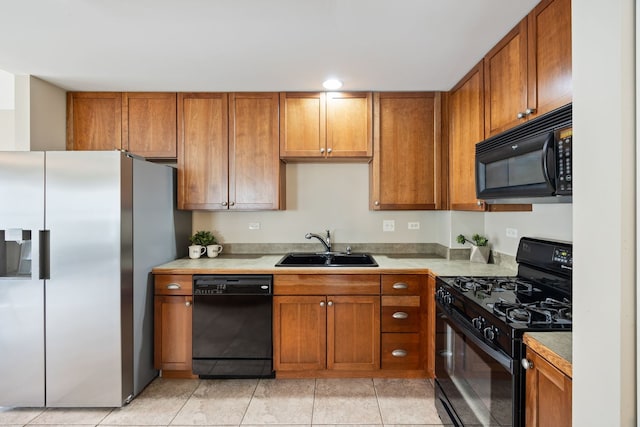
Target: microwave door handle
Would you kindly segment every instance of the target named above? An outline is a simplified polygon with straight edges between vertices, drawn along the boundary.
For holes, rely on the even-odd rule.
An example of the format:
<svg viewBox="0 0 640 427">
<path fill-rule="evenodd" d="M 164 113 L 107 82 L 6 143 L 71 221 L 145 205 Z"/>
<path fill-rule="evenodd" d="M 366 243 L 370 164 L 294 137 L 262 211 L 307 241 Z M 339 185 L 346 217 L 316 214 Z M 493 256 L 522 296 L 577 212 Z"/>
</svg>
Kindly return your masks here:
<svg viewBox="0 0 640 427">
<path fill-rule="evenodd" d="M 543 165 L 542 163 L 543 174 L 546 182 L 553 185 L 553 181 L 555 177 L 555 172 L 553 180 L 550 176 L 548 167 L 549 167 L 548 161 L 549 153 L 548 151 L 552 141 L 553 141 L 553 133 L 546 138 L 542 150 L 543 154 L 542 159 Z"/>
</svg>

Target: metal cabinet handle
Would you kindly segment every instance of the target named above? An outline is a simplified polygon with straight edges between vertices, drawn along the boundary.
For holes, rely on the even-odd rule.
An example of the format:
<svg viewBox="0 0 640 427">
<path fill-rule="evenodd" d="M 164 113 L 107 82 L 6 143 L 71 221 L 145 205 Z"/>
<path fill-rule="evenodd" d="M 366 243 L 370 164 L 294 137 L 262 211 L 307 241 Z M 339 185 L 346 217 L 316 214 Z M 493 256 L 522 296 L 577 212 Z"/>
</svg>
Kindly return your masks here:
<svg viewBox="0 0 640 427">
<path fill-rule="evenodd" d="M 186 307 L 190 307 L 192 303 L 190 301 L 186 301 L 185 304 Z"/>
<path fill-rule="evenodd" d="M 521 119 L 525 118 L 526 114 L 523 112 L 518 112 L 517 117 L 517 119 Z"/>
<path fill-rule="evenodd" d="M 536 112 L 536 109 L 532 108 L 527 108 L 525 111 L 525 115 L 530 115 Z"/>
<path fill-rule="evenodd" d="M 409 317 L 408 313 L 404 312 L 396 312 L 392 314 L 392 317 L 395 319 L 406 319 Z"/>
<path fill-rule="evenodd" d="M 333 152 L 332 151 L 332 148 L 328 148 L 327 151 L 329 153 Z"/>
<path fill-rule="evenodd" d="M 394 288 L 392 289 L 408 289 L 408 284 L 403 282 L 396 282 L 398 283 L 394 283 L 392 287 Z"/>
<path fill-rule="evenodd" d="M 406 357 L 407 355 L 408 354 L 406 350 L 402 349 L 395 349 L 397 350 L 393 350 L 391 354 L 395 357 Z"/>
<path fill-rule="evenodd" d="M 323 301 L 321 301 L 320 304 L 321 307 L 324 307 L 325 306 L 325 302 Z"/>
<path fill-rule="evenodd" d="M 177 290 L 181 289 L 181 286 L 179 284 L 175 283 L 169 283 L 166 288 L 170 290 Z"/>
<path fill-rule="evenodd" d="M 333 306 L 333 302 L 331 301 L 330 301 L 326 304 L 329 306 Z"/>
<path fill-rule="evenodd" d="M 380 204 L 380 202 L 376 200 L 374 203 L 375 206 L 379 206 Z"/>
<path fill-rule="evenodd" d="M 222 206 L 226 206 L 229 204 L 227 203 L 229 202 L 225 201 L 221 203 Z"/>
<path fill-rule="evenodd" d="M 533 369 L 534 365 L 533 362 L 525 358 L 524 357 L 521 361 L 521 363 L 522 367 L 526 370 Z"/>
<path fill-rule="evenodd" d="M 323 153 L 325 152 L 325 148 L 320 148 L 320 152 Z"/>
<path fill-rule="evenodd" d="M 231 202 L 230 201 L 229 206 L 234 206 L 235 204 L 235 202 Z"/>
</svg>

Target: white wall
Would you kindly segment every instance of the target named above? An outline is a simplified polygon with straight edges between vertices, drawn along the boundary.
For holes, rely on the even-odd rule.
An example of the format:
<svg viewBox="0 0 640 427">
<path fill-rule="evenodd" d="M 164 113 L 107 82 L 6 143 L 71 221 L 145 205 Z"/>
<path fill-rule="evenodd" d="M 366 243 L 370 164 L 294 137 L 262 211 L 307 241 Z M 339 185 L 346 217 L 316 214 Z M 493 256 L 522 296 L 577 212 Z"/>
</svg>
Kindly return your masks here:
<svg viewBox="0 0 640 427">
<path fill-rule="evenodd" d="M 0 110 L 0 151 L 10 151 L 14 150 L 15 144 L 15 109 L 7 109 L 5 110 Z"/>
<path fill-rule="evenodd" d="M 30 80 L 30 147 L 31 151 L 45 150 L 66 150 L 66 91 L 60 88 L 31 75 Z"/>
<path fill-rule="evenodd" d="M 636 426 L 636 307 L 635 255 L 637 246 L 635 216 L 636 191 L 634 177 L 635 169 L 634 4 L 634 0 L 572 1 L 573 12 L 574 148 L 574 166 L 573 225 L 574 229 L 573 324 L 573 427 L 604 426 Z"/>
<path fill-rule="evenodd" d="M 485 214 L 484 223 L 484 230 L 491 243 L 493 250 L 515 256 L 520 238 L 524 236 L 563 241 L 573 241 L 572 212 L 572 204 L 534 204 L 531 212 L 493 212 Z M 517 230 L 517 238 L 507 237 L 506 232 L 507 227 Z"/>
<path fill-rule="evenodd" d="M 286 166 L 287 180 L 286 184 L 287 204 L 285 211 L 262 212 L 196 212 L 193 217 L 193 230 L 210 229 L 222 242 L 241 243 L 305 243 L 304 235 L 308 232 L 323 232 L 327 228 L 331 230 L 336 243 L 412 243 L 439 242 L 447 236 L 442 230 L 448 226 L 446 215 L 441 212 L 409 211 L 389 212 L 374 212 L 369 210 L 369 186 L 368 163 L 291 163 Z M 382 232 L 382 220 L 395 220 L 395 232 Z M 408 222 L 420 222 L 420 230 L 408 230 Z M 260 230 L 249 230 L 249 222 L 260 222 Z"/>
</svg>

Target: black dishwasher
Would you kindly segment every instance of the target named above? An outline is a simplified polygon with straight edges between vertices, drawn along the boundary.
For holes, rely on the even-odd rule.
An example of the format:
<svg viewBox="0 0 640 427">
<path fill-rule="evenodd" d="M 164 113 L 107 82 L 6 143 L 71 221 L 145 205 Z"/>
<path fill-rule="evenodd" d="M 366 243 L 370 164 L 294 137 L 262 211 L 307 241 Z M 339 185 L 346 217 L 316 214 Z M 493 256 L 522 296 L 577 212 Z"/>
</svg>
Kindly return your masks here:
<svg viewBox="0 0 640 427">
<path fill-rule="evenodd" d="M 272 358 L 272 283 L 273 279 L 271 275 L 193 275 L 193 342 L 192 346 L 193 372 L 203 378 L 266 378 L 274 376 Z"/>
</svg>

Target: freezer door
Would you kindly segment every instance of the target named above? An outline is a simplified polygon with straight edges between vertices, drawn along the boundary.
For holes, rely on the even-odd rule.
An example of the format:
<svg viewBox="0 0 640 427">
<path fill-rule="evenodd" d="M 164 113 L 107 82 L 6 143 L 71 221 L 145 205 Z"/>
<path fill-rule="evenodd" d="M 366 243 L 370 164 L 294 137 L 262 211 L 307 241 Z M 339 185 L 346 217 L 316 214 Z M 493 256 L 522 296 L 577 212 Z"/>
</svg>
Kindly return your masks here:
<svg viewBox="0 0 640 427">
<path fill-rule="evenodd" d="M 122 242 L 122 235 L 130 235 L 131 173 L 131 161 L 117 152 L 72 151 L 72 152 L 46 152 L 47 212 L 46 222 L 50 232 L 50 279 L 46 281 L 46 337 L 47 343 L 46 362 L 47 406 L 56 407 L 95 406 L 121 406 L 131 391 L 123 390 L 122 369 L 123 338 L 121 331 L 122 310 L 121 299 L 130 300 L 130 296 L 121 295 L 121 279 L 131 268 L 131 245 Z"/>
<path fill-rule="evenodd" d="M 45 401 L 45 378 L 44 293 L 43 282 L 40 278 L 39 260 L 40 246 L 39 234 L 44 228 L 44 152 L 0 152 L 0 406 L 43 406 Z"/>
</svg>

